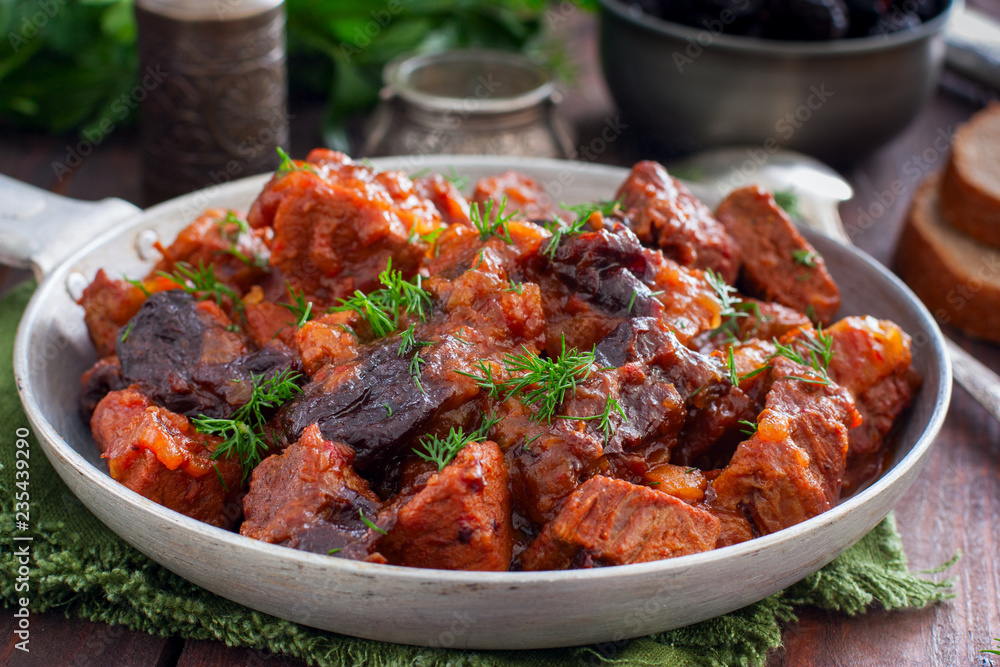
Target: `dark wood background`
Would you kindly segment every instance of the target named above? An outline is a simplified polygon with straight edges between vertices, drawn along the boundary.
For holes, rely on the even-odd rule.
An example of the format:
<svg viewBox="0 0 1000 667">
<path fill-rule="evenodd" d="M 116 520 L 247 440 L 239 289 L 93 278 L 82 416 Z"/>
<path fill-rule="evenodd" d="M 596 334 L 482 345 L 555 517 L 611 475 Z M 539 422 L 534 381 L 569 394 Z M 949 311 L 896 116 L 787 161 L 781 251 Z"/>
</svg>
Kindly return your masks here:
<svg viewBox="0 0 1000 667">
<path fill-rule="evenodd" d="M 957 386 L 948 416 L 926 469 L 895 510 L 912 569 L 935 568 L 961 550 L 963 558 L 946 574 L 955 580 L 954 600 L 923 610 L 887 612 L 877 607 L 857 618 L 815 610 L 802 610 L 799 622 L 784 627 L 784 647 L 770 655 L 769 667 L 792 665 L 838 666 L 879 665 L 956 667 L 1000 665 L 1000 658 L 979 653 L 981 649 L 998 646 L 990 639 L 1000 633 L 1000 425 Z M 926 110 L 892 143 L 840 170 L 855 188 L 855 199 L 840 207 L 848 230 L 858 222 L 859 214 L 891 192 L 893 184 L 900 181 L 906 193 L 892 200 L 873 226 L 852 235 L 854 242 L 881 261 L 889 263 L 910 197 L 921 179 L 907 176 L 902 167 L 908 162 L 926 174 L 941 167 L 946 157 L 933 147 L 939 132 L 947 133 L 996 96 L 947 73 L 938 93 Z M 50 613 L 33 617 L 30 656 L 15 650 L 11 614 L 0 614 L 0 663 L 22 665 L 116 665 L 170 667 L 217 665 L 300 665 L 299 661 L 210 642 L 157 637 Z M 64 195 L 91 200 L 116 196 L 141 205 L 137 132 L 127 127 L 114 130 L 77 169 L 59 181 L 52 164 L 63 161 L 77 138 L 0 128 L 0 172 Z M 561 112 L 575 126 L 581 146 L 597 135 L 615 109 L 598 71 L 595 19 L 577 14 L 560 28 L 571 36 L 572 49 L 580 65 L 579 83 L 568 91 Z M 320 144 L 320 103 L 292 100 L 292 155 L 301 156 Z M 600 156 L 602 161 L 624 165 L 656 155 L 641 137 L 627 131 Z M 972 341 L 950 330 L 955 341 L 1000 373 L 1000 348 Z M 25 274 L 0 268 L 0 290 L 23 278 Z M 1000 9 L 994 0 L 969 3 L 1000 17 Z"/>
</svg>

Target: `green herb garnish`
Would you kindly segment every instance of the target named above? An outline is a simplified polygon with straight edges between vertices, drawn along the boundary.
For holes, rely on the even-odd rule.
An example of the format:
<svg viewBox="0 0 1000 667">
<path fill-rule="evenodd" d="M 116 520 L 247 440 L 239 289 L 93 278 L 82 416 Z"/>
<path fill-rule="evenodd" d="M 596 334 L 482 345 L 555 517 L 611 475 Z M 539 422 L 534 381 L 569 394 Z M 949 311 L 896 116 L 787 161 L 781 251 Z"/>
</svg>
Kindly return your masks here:
<svg viewBox="0 0 1000 667">
<path fill-rule="evenodd" d="M 123 274 L 123 278 L 124 280 L 138 289 L 148 298 L 150 295 L 150 291 L 146 287 L 144 283 L 141 279 L 131 279 L 127 277 L 127 275 Z"/>
<path fill-rule="evenodd" d="M 131 331 L 134 325 L 134 320 L 130 320 L 127 325 L 127 326 L 120 339 L 122 343 L 126 342 Z"/>
<path fill-rule="evenodd" d="M 821 328 L 814 333 L 803 331 L 803 336 L 793 340 L 791 345 L 785 345 L 774 339 L 776 351 L 768 360 L 778 357 L 783 357 L 801 365 L 809 367 L 811 374 L 807 376 L 785 376 L 789 378 L 811 383 L 826 385 L 831 384 L 827 371 L 830 362 L 833 356 L 833 336 L 823 332 Z M 793 346 L 797 344 L 805 348 L 805 354 L 802 354 Z"/>
<path fill-rule="evenodd" d="M 185 262 L 176 263 L 172 274 L 159 270 L 157 274 L 171 281 L 184 291 L 200 299 L 212 297 L 219 306 L 223 306 L 223 299 L 227 297 L 232 301 L 235 309 L 240 313 L 244 313 L 244 305 L 236 293 L 216 277 L 212 265 L 206 266 L 200 260 L 197 271 L 189 264 Z"/>
<path fill-rule="evenodd" d="M 242 463 L 244 480 L 261 461 L 267 445 L 264 439 L 265 412 L 281 406 L 302 391 L 295 382 L 301 377 L 290 369 L 286 369 L 268 378 L 251 374 L 252 391 L 248 402 L 236 410 L 230 419 L 213 418 L 202 415 L 190 420 L 198 432 L 224 438 L 211 454 L 212 459 L 234 456 Z"/>
<path fill-rule="evenodd" d="M 796 263 L 809 268 L 816 268 L 816 260 L 820 256 L 812 250 L 804 249 L 797 249 L 792 252 L 793 259 Z"/>
<path fill-rule="evenodd" d="M 470 219 L 475 229 L 479 232 L 480 240 L 485 242 L 494 236 L 509 244 L 513 244 L 509 229 L 509 223 L 517 213 L 517 211 L 507 215 L 503 215 L 507 200 L 504 196 L 494 213 L 494 200 L 490 199 L 481 207 L 477 201 L 470 206 Z"/>
<path fill-rule="evenodd" d="M 799 207 L 799 197 L 792 189 L 775 192 L 773 194 L 776 203 L 791 217 L 800 218 L 801 214 Z"/>
<path fill-rule="evenodd" d="M 239 250 L 238 245 L 241 235 L 251 235 L 252 231 L 247 222 L 241 219 L 232 211 L 228 211 L 226 217 L 218 221 L 220 228 L 227 224 L 235 224 L 237 227 L 234 232 L 224 233 L 225 237 L 229 244 L 229 247 L 219 252 L 233 256 L 251 268 L 258 268 L 269 272 L 269 267 L 268 258 L 255 254 L 251 257 L 249 257 Z"/>
<path fill-rule="evenodd" d="M 756 433 L 757 429 L 757 423 L 744 420 L 740 420 L 738 423 L 746 428 L 741 428 L 741 432 L 748 437 L 752 437 Z"/>
<path fill-rule="evenodd" d="M 436 464 L 440 473 L 455 457 L 459 451 L 472 442 L 479 442 L 487 438 L 489 431 L 501 420 L 496 415 L 485 416 L 479 428 L 467 434 L 461 426 L 457 428 L 452 427 L 448 435 L 443 438 L 431 435 L 425 436 L 420 442 L 422 449 L 413 448 L 413 452 L 423 459 Z"/>
<path fill-rule="evenodd" d="M 576 221 L 582 223 L 586 223 L 595 212 L 600 212 L 603 217 L 608 217 L 621 209 L 624 200 L 620 197 L 618 200 L 610 201 L 606 200 L 604 201 L 587 203 L 576 205 L 568 205 L 564 203 L 559 204 L 560 208 L 572 212 L 576 217 Z"/>
<path fill-rule="evenodd" d="M 358 511 L 360 517 L 367 527 L 380 533 L 384 535 L 389 533 L 385 530 L 378 526 L 368 518 L 365 515 L 362 509 L 360 507 Z"/>
<path fill-rule="evenodd" d="M 313 305 L 312 301 L 306 301 L 302 291 L 297 291 L 286 282 L 289 293 L 292 298 L 292 303 L 280 303 L 279 305 L 286 309 L 296 317 L 296 330 L 300 329 L 307 322 L 314 318 L 312 311 Z"/>
<path fill-rule="evenodd" d="M 275 148 L 281 160 L 281 162 L 276 172 L 276 177 L 280 179 L 295 171 L 303 171 L 315 174 L 317 173 L 313 167 L 309 163 L 297 164 L 280 146 Z"/>
<path fill-rule="evenodd" d="M 385 269 L 379 276 L 379 280 L 385 287 L 366 295 L 358 289 L 350 299 L 341 299 L 342 305 L 329 310 L 334 312 L 353 311 L 369 322 L 375 337 L 379 338 L 384 337 L 398 328 L 402 314 L 416 315 L 421 321 L 426 321 L 431 308 L 431 298 L 429 293 L 422 288 L 422 278 L 418 273 L 412 282 L 403 279 L 401 271 L 392 271 L 390 258 Z"/>
</svg>

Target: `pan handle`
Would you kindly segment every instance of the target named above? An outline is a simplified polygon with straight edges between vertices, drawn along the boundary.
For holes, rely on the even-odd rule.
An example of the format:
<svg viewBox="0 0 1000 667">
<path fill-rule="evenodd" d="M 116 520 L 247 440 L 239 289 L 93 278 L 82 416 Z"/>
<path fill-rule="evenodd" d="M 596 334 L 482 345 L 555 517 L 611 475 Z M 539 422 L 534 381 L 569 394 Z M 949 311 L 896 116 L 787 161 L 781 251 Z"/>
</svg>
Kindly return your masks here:
<svg viewBox="0 0 1000 667">
<path fill-rule="evenodd" d="M 111 198 L 96 202 L 89 202 L 63 197 L 0 174 L 0 263 L 19 268 L 31 268 L 40 280 L 74 251 L 105 230 L 127 218 L 139 213 L 141 209 L 123 200 Z"/>
</svg>

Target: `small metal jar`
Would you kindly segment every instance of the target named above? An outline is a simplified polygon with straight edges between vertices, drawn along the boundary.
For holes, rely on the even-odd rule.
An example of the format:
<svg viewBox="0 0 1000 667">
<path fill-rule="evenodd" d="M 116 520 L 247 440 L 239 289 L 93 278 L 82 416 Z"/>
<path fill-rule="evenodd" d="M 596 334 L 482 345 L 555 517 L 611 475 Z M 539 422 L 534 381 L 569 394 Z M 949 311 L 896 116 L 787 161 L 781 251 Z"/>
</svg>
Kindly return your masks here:
<svg viewBox="0 0 1000 667">
<path fill-rule="evenodd" d="M 141 146 L 144 194 L 147 205 L 198 189 L 274 169 L 279 161 L 275 148 L 288 146 L 287 85 L 285 51 L 285 17 L 283 0 L 135 0 L 144 93 L 141 99 Z"/>
<path fill-rule="evenodd" d="M 518 53 L 486 50 L 456 50 L 441 53 L 406 57 L 390 62 L 383 71 L 382 102 L 374 117 L 362 153 L 366 155 L 489 154 L 566 158 L 572 153 L 572 141 L 555 111 L 560 98 L 547 71 Z"/>
</svg>

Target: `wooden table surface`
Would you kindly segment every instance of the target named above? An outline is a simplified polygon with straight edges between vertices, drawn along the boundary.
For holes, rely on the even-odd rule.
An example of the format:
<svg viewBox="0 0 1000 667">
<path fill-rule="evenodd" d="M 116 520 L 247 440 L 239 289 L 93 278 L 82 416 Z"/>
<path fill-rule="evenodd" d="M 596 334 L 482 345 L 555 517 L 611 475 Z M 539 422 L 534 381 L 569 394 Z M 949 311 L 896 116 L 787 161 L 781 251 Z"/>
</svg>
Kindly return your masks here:
<svg viewBox="0 0 1000 667">
<path fill-rule="evenodd" d="M 963 557 L 947 574 L 955 580 L 955 599 L 924 610 L 888 612 L 876 608 L 856 618 L 814 610 L 802 610 L 799 622 L 784 627 L 784 647 L 770 656 L 768 667 L 790 665 L 845 666 L 864 665 L 933 666 L 947 667 L 1000 665 L 1000 658 L 979 654 L 1000 631 L 1000 425 L 957 386 L 948 416 L 926 469 L 895 510 L 912 569 L 929 569 L 945 562 L 961 549 Z M 855 198 L 840 209 L 854 242 L 881 261 L 889 262 L 911 195 L 922 177 L 941 167 L 946 157 L 937 141 L 994 96 L 949 75 L 927 109 L 894 142 L 840 170 L 855 188 Z M 50 613 L 34 617 L 30 657 L 14 650 L 12 615 L 0 614 L 0 663 L 21 665 L 117 665 L 161 667 L 215 665 L 301 665 L 298 661 L 209 642 L 157 637 Z M 79 167 L 59 181 L 52 168 L 78 140 L 71 136 L 55 136 L 0 128 L 0 172 L 74 198 L 95 199 L 113 196 L 140 203 L 137 133 L 133 128 L 117 128 Z M 581 65 L 580 84 L 569 91 L 562 111 L 576 127 L 581 146 L 597 135 L 615 111 L 596 67 L 596 42 L 593 18 L 575 16 L 562 28 L 573 34 L 573 49 Z M 320 107 L 314 103 L 292 103 L 292 155 L 300 156 L 320 143 Z M 643 158 L 658 157 L 628 128 L 600 157 L 601 161 L 626 165 Z M 957 342 L 1000 373 L 1000 349 L 950 332 Z M 0 268 L 0 290 L 24 276 Z M 970 2 L 999 15 L 1000 9 L 984 2 Z M 863 212 L 877 212 L 884 209 L 869 226 Z M 902 186 L 903 196 L 891 194 Z"/>
</svg>

